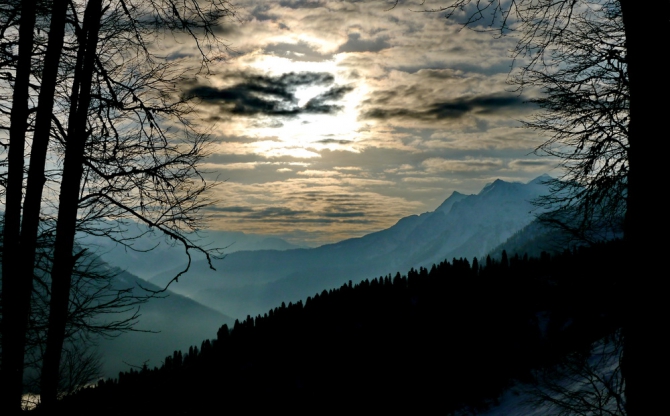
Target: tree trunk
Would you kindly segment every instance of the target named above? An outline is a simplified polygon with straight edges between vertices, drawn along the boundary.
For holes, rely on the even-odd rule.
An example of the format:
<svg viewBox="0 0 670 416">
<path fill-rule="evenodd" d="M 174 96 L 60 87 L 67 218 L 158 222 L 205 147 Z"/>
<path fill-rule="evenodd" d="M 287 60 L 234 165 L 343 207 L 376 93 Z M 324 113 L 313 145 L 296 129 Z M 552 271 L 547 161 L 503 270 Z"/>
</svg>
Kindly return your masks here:
<svg viewBox="0 0 670 416">
<path fill-rule="evenodd" d="M 85 144 L 88 136 L 86 129 L 88 110 L 91 98 L 91 81 L 93 76 L 101 14 L 101 0 L 90 0 L 85 11 L 82 35 L 79 48 L 83 53 L 83 63 L 80 73 L 80 82 L 76 82 L 72 94 L 73 100 L 70 117 L 59 200 L 59 205 L 53 264 L 51 274 L 52 280 L 48 331 L 41 377 L 41 402 L 47 408 L 57 400 L 59 377 L 59 369 L 65 334 L 68 312 L 72 273 L 76 260 L 73 251 L 80 186 L 83 170 Z"/>
<path fill-rule="evenodd" d="M 23 149 L 25 145 L 25 134 L 27 126 L 27 105 L 28 81 L 31 71 L 30 54 L 24 63 L 20 61 L 17 70 L 17 79 L 14 90 L 15 94 L 23 93 L 25 102 L 21 105 L 13 105 L 12 120 L 12 130 L 16 127 L 15 137 L 22 136 L 16 140 L 10 137 L 10 149 L 21 149 L 14 157 L 9 156 L 11 166 L 7 171 L 12 185 L 8 185 L 6 224 L 4 239 L 5 253 L 3 267 L 3 287 L 7 306 L 3 315 L 8 329 L 3 339 L 13 341 L 3 342 L 3 351 L 7 349 L 7 357 L 3 357 L 3 363 L 11 363 L 11 371 L 15 374 L 11 381 L 3 378 L 3 382 L 11 383 L 13 387 L 5 386 L 5 391 L 13 392 L 6 396 L 8 401 L 20 403 L 27 329 L 29 316 L 38 228 L 43 186 L 45 181 L 44 171 L 50 131 L 55 89 L 64 39 L 65 21 L 68 2 L 64 0 L 58 0 L 53 3 L 48 41 L 41 81 L 35 125 L 30 154 L 30 164 L 26 189 L 26 196 L 23 206 L 23 215 L 21 215 L 21 192 L 23 185 Z M 25 2 L 28 10 L 26 16 L 32 19 L 29 33 L 20 32 L 20 42 L 29 52 L 33 45 L 33 34 L 35 19 L 35 2 Z M 15 147 L 12 143 L 22 143 Z M 24 115 L 15 115 L 15 111 Z M 11 404 L 12 408 L 19 408 L 15 405 Z"/>
<path fill-rule="evenodd" d="M 17 273 L 17 254 L 21 252 L 19 236 L 20 232 L 25 140 L 28 121 L 29 80 L 30 76 L 36 14 L 33 1 L 23 0 L 21 4 L 19 28 L 18 57 L 10 117 L 10 121 L 7 180 L 3 236 L 2 287 L 2 358 L 0 376 L 0 388 L 2 393 L 0 401 L 0 413 L 5 414 L 19 413 L 21 403 L 25 339 L 28 320 L 32 276 L 23 276 Z"/>
<path fill-rule="evenodd" d="M 625 293 L 627 297 L 623 327 L 624 341 L 624 354 L 622 370 L 626 385 L 626 408 L 630 416 L 657 414 L 668 405 L 663 401 L 665 394 L 665 383 L 663 379 L 666 373 L 665 344 L 661 339 L 666 325 L 662 306 L 668 301 L 662 298 L 664 291 L 660 290 L 656 264 L 661 258 L 663 244 L 652 242 L 648 236 L 655 231 L 660 233 L 662 242 L 666 235 L 659 228 L 663 218 L 657 210 L 659 205 L 657 187 L 660 183 L 660 167 L 666 154 L 659 145 L 667 134 L 667 127 L 661 124 L 668 116 L 667 99 L 670 95 L 670 86 L 660 57 L 667 53 L 667 42 L 670 35 L 669 2 L 665 0 L 657 4 L 620 0 L 626 38 L 627 61 L 630 86 L 629 161 L 627 210 L 625 228 L 625 239 L 629 256 Z M 653 53 L 648 52 L 652 44 L 659 45 Z"/>
<path fill-rule="evenodd" d="M 45 164 L 49 141 L 54 100 L 54 96 L 64 41 L 68 0 L 54 0 L 52 10 L 47 49 L 45 55 L 41 82 L 32 144 L 21 228 L 21 247 L 19 272 L 21 276 L 33 276 L 34 268 L 43 189 L 46 180 L 45 175 Z"/>
</svg>

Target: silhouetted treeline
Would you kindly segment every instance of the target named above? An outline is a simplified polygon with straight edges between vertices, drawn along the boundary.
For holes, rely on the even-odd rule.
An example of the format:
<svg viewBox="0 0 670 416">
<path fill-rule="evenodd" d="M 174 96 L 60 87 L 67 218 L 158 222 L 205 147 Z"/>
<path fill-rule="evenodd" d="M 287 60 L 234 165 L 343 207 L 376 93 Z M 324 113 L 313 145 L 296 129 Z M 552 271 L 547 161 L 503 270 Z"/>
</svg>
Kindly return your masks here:
<svg viewBox="0 0 670 416">
<path fill-rule="evenodd" d="M 583 248 L 552 257 L 544 253 L 540 258 L 503 257 L 499 260 L 472 261 L 456 259 L 425 269 L 411 270 L 405 275 L 385 276 L 321 292 L 303 302 L 283 304 L 263 315 L 236 322 L 233 328 L 221 327 L 216 338 L 166 358 L 161 368 L 134 370 L 121 374 L 117 380 L 101 381 L 96 388 L 86 389 L 62 402 L 69 414 L 198 414 L 213 410 L 322 411 L 335 407 L 386 410 L 400 407 L 435 408 L 446 414 L 464 406 L 476 408 L 488 405 L 515 379 L 528 379 L 531 369 L 551 364 L 567 352 L 584 346 L 618 327 L 620 263 L 625 256 L 618 241 L 587 249 Z"/>
</svg>

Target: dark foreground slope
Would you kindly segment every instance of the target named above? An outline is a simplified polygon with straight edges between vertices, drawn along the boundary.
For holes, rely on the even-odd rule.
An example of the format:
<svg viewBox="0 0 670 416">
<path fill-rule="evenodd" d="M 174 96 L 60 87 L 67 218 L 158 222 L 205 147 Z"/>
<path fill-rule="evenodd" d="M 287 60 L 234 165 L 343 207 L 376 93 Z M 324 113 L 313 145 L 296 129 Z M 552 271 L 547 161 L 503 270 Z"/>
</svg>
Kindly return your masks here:
<svg viewBox="0 0 670 416">
<path fill-rule="evenodd" d="M 618 326 L 618 262 L 624 254 L 617 243 L 539 259 L 512 258 L 479 266 L 460 260 L 401 275 L 388 276 L 320 293 L 296 304 L 282 305 L 263 315 L 220 328 L 217 339 L 204 341 L 199 347 L 172 354 L 162 367 L 124 373 L 119 380 L 103 382 L 61 402 L 63 412 L 70 414 L 194 414 L 234 412 L 285 411 L 320 413 L 337 408 L 344 410 L 436 409 L 445 415 L 462 407 L 476 408 L 488 405 L 515 379 L 527 379 L 531 368 L 551 364 L 565 353 L 589 344 Z"/>
<path fill-rule="evenodd" d="M 108 377 L 129 369 L 131 365 L 139 366 L 143 363 L 150 365 L 159 365 L 165 356 L 175 349 L 186 348 L 196 340 L 215 335 L 216 331 L 223 323 L 232 322 L 231 318 L 196 302 L 186 297 L 167 291 L 141 305 L 139 311 L 140 315 L 134 331 L 122 333 L 116 337 L 99 339 L 97 343 L 97 350 L 102 358 L 101 374 Z M 119 289 L 132 288 L 134 294 L 139 297 L 147 294 L 140 287 L 154 292 L 163 289 L 127 272 L 119 272 L 113 279 L 113 285 Z M 132 314 L 135 310 L 122 313 L 113 319 L 121 319 Z"/>
</svg>

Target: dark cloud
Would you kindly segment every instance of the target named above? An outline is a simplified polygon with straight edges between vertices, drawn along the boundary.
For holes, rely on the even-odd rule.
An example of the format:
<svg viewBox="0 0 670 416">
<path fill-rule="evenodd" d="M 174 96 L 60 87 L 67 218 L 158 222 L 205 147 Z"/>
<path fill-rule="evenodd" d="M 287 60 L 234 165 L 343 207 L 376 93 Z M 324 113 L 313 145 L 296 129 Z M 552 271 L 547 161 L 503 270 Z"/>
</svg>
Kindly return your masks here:
<svg viewBox="0 0 670 416">
<path fill-rule="evenodd" d="M 330 104 L 327 102 L 336 101 L 342 99 L 345 94 L 353 90 L 354 88 L 350 86 L 335 86 L 327 91 L 309 100 L 303 108 L 304 113 L 321 114 L 331 114 L 339 111 L 342 107 L 334 104 Z"/>
<path fill-rule="evenodd" d="M 227 22 L 223 22 L 225 23 L 220 24 L 213 29 L 215 34 L 225 37 L 229 37 L 237 34 L 241 32 L 240 31 L 239 27 L 233 24 L 228 24 Z"/>
<path fill-rule="evenodd" d="M 366 212 L 334 212 L 332 213 L 328 213 L 322 214 L 326 217 L 331 218 L 347 218 L 362 217 L 366 216 Z"/>
<path fill-rule="evenodd" d="M 190 57 L 191 55 L 191 53 L 185 52 L 175 52 L 167 56 L 166 57 L 167 62 L 168 61 L 172 61 L 184 58 Z"/>
<path fill-rule="evenodd" d="M 293 210 L 289 208 L 281 207 L 270 207 L 259 210 L 255 210 L 252 214 L 246 216 L 247 218 L 260 219 L 269 219 L 279 217 L 292 217 L 301 216 L 309 213 L 309 211 L 299 210 Z"/>
<path fill-rule="evenodd" d="M 476 108 L 481 108 L 480 114 L 481 113 L 495 112 L 498 108 L 519 107 L 525 107 L 527 103 L 525 99 L 518 95 L 502 94 L 494 94 L 492 95 L 475 97 L 466 101 L 466 103 Z"/>
<path fill-rule="evenodd" d="M 518 160 L 511 163 L 517 166 L 532 167 L 542 167 L 554 164 L 556 162 L 537 160 Z"/>
<path fill-rule="evenodd" d="M 272 223 L 280 222 L 289 224 L 332 224 L 336 223 L 359 224 L 369 224 L 374 223 L 374 221 L 362 219 L 351 219 L 329 218 L 300 218 L 280 219 L 271 218 L 263 220 L 266 222 L 274 222 Z"/>
<path fill-rule="evenodd" d="M 317 101 L 325 101 L 338 100 L 343 98 L 346 93 L 351 92 L 354 88 L 351 86 L 336 86 L 323 93 L 313 99 Z"/>
<path fill-rule="evenodd" d="M 506 94 L 492 94 L 483 96 L 469 97 L 460 97 L 453 100 L 437 102 L 427 105 L 424 109 L 390 108 L 373 108 L 364 112 L 361 117 L 364 119 L 379 119 L 406 118 L 424 120 L 458 119 L 468 114 L 476 114 L 480 115 L 493 114 L 513 108 L 527 108 L 527 105 L 522 97 L 516 95 Z"/>
<path fill-rule="evenodd" d="M 202 102 L 220 106 L 223 113 L 248 116 L 257 115 L 284 116 L 293 116 L 304 113 L 321 114 L 331 114 L 337 112 L 342 107 L 329 103 L 340 99 L 353 88 L 349 86 L 336 86 L 312 99 L 303 107 L 298 106 L 295 94 L 298 87 L 316 85 L 328 85 L 333 83 L 334 77 L 328 73 L 305 72 L 297 73 L 292 72 L 278 76 L 252 75 L 242 75 L 243 81 L 230 87 L 218 88 L 207 86 L 196 86 L 185 92 L 188 96 L 201 98 Z"/>
<path fill-rule="evenodd" d="M 380 37 L 373 40 L 362 40 L 359 33 L 353 33 L 348 35 L 348 39 L 347 42 L 340 46 L 337 52 L 377 52 L 391 47 L 391 46 L 384 37 Z"/>
<path fill-rule="evenodd" d="M 316 51 L 308 44 L 304 42 L 300 42 L 296 44 L 280 43 L 268 45 L 264 50 L 264 53 L 287 58 L 293 61 L 312 62 L 320 62 L 333 59 L 333 54 L 322 54 Z"/>
<path fill-rule="evenodd" d="M 314 8 L 325 7 L 326 3 L 322 0 L 283 0 L 278 3 L 282 7 L 294 9 L 305 9 Z"/>
<path fill-rule="evenodd" d="M 330 139 L 321 139 L 323 140 L 316 141 L 316 143 L 325 144 L 349 144 L 353 142 L 352 140 L 348 140 Z"/>
<path fill-rule="evenodd" d="M 274 14 L 268 13 L 271 7 L 270 4 L 258 5 L 253 8 L 249 13 L 259 21 L 275 21 L 280 17 Z"/>
<path fill-rule="evenodd" d="M 441 80 L 452 79 L 456 79 L 463 78 L 455 70 L 451 69 L 439 69 L 441 68 L 429 69 L 423 68 L 415 72 L 420 76 L 430 79 L 437 79 Z"/>
<path fill-rule="evenodd" d="M 375 92 L 373 97 L 364 101 L 364 104 L 371 105 L 385 105 L 390 103 L 394 99 L 395 99 L 399 92 L 391 90 L 392 91 L 383 91 Z"/>
<path fill-rule="evenodd" d="M 465 74 L 479 74 L 487 76 L 504 73 L 509 73 L 512 66 L 512 61 L 507 59 L 501 59 L 493 63 L 487 62 L 486 66 L 479 62 L 449 62 L 449 70 L 445 71 L 445 62 L 440 60 L 423 64 L 405 63 L 399 60 L 398 64 L 392 63 L 388 67 L 410 74 L 420 74 L 426 71 L 434 71 L 433 78 L 447 78 L 448 72 L 461 72 Z M 444 72 L 444 76 L 440 76 L 439 72 Z M 464 75 L 459 75 L 458 78 L 463 78 Z M 457 55 L 461 53 L 456 52 Z"/>
<path fill-rule="evenodd" d="M 214 123 L 227 122 L 231 121 L 231 117 L 230 116 L 212 115 L 207 117 L 203 120 L 209 123 Z"/>
</svg>

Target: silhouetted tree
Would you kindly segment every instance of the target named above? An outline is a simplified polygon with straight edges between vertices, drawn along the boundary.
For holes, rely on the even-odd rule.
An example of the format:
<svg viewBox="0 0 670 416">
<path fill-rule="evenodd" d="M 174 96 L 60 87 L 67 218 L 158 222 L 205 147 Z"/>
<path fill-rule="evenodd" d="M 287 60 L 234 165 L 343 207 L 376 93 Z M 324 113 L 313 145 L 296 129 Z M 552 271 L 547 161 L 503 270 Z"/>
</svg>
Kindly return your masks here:
<svg viewBox="0 0 670 416">
<path fill-rule="evenodd" d="M 552 35 L 555 39 L 542 58 L 545 65 L 523 68 L 512 80 L 520 89 L 540 87 L 544 94 L 533 101 L 543 109 L 530 120 L 524 123 L 525 127 L 548 134 L 550 138 L 536 149 L 536 153 L 556 156 L 561 160 L 562 176 L 549 181 L 551 193 L 537 202 L 550 210 L 539 218 L 570 232 L 579 240 L 594 241 L 610 238 L 621 233 L 626 206 L 628 165 L 629 87 L 624 29 L 620 5 L 615 1 L 604 1 L 576 11 L 571 18 L 571 24 Z"/>
<path fill-rule="evenodd" d="M 551 409 L 551 413 L 562 416 L 567 416 L 577 414 L 593 414 L 617 416 L 626 415 L 624 389 L 624 384 L 621 375 L 622 342 L 620 330 L 615 333 L 594 343 L 586 348 L 571 353 L 555 366 L 536 371 L 536 380 L 530 392 L 532 397 L 531 403 L 546 409 Z"/>
<path fill-rule="evenodd" d="M 106 235 L 123 241 L 123 234 L 114 234 L 113 228 L 100 222 L 100 218 L 131 218 L 144 222 L 183 244 L 190 264 L 189 250 L 199 248 L 183 233 L 196 225 L 196 213 L 202 205 L 201 194 L 208 186 L 191 181 L 199 178 L 195 165 L 203 156 L 203 136 L 195 132 L 185 116 L 190 110 L 175 88 L 185 71 L 153 53 L 154 41 L 161 38 L 165 31 L 182 32 L 194 39 L 201 56 L 202 71 L 222 48 L 214 29 L 221 18 L 232 14 L 229 4 L 223 0 L 212 2 L 205 7 L 195 2 L 148 2 L 91 0 L 87 3 L 71 3 L 59 0 L 48 5 L 49 37 L 44 55 L 33 55 L 35 25 L 33 1 L 18 2 L 2 10 L 22 16 L 19 20 L 7 17 L 8 31 L 19 30 L 18 42 L 26 47 L 19 50 L 18 64 L 7 64 L 11 72 L 29 77 L 32 71 L 21 71 L 21 65 L 39 59 L 39 97 L 31 145 L 27 183 L 23 175 L 23 153 L 28 122 L 26 82 L 11 84 L 16 98 L 10 125 L 9 154 L 7 160 L 3 269 L 2 382 L 3 392 L 2 409 L 12 413 L 18 409 L 38 230 L 48 214 L 40 208 L 46 201 L 41 197 L 45 181 L 45 158 L 50 146 L 64 158 L 64 171 L 48 178 L 62 184 L 56 226 L 56 246 L 51 273 L 50 327 L 42 395 L 45 402 L 52 401 L 56 394 L 64 327 L 70 301 L 71 273 L 81 252 L 73 253 L 75 229 Z M 184 128 L 178 132 L 167 126 L 176 120 Z M 173 141 L 178 134 L 187 138 L 180 143 Z M 77 51 L 76 56 L 67 55 L 72 50 Z"/>
<path fill-rule="evenodd" d="M 465 16 L 464 24 L 495 27 L 500 37 L 510 33 L 519 34 L 514 56 L 522 65 L 522 73 L 550 72 L 563 63 L 550 60 L 552 52 L 561 49 L 561 42 L 576 33 L 573 27 L 586 17 L 589 10 L 606 11 L 592 23 L 606 27 L 614 22 L 605 18 L 609 10 L 620 11 L 621 33 L 615 28 L 616 40 L 610 45 L 612 38 L 582 38 L 584 43 L 595 47 L 595 59 L 604 59 L 606 73 L 626 72 L 624 77 L 618 77 L 618 82 L 628 82 L 611 98 L 617 98 L 609 112 L 601 112 L 603 119 L 588 122 L 584 127 L 600 126 L 584 143 L 584 148 L 576 147 L 577 155 L 584 158 L 584 183 L 579 183 L 567 192 L 591 187 L 592 191 L 583 195 L 587 213 L 594 214 L 597 221 L 615 214 L 619 202 L 611 197 L 625 194 L 624 237 L 632 259 L 658 258 L 662 255 L 659 245 L 648 240 L 646 230 L 655 229 L 661 216 L 655 194 L 645 190 L 645 185 L 654 183 L 661 177 L 660 168 L 663 164 L 656 139 L 665 128 L 666 108 L 647 97 L 651 94 L 662 97 L 670 96 L 670 84 L 660 79 L 657 62 L 648 49 L 649 42 L 667 38 L 670 28 L 670 2 L 652 6 L 631 0 L 605 0 L 599 1 L 575 0 L 542 1 L 520 0 L 509 2 L 498 0 L 437 0 L 427 4 L 427 11 L 443 11 L 448 18 Z M 644 415 L 653 413 L 665 405 L 660 402 L 663 392 L 650 371 L 658 365 L 653 359 L 663 352 L 650 353 L 649 348 L 659 348 L 663 343 L 657 328 L 661 326 L 663 300 L 654 277 L 656 273 L 652 266 L 635 267 L 630 262 L 619 272 L 627 274 L 624 290 L 627 296 L 624 302 L 628 309 L 623 327 L 624 347 L 623 373 L 626 387 L 626 409 L 629 415 Z M 598 80 L 597 69 L 591 69 L 600 92 L 607 80 Z M 625 137 L 612 135 L 611 129 L 625 133 Z M 590 35 L 613 33 L 598 29 Z M 609 51 L 603 56 L 599 51 Z M 588 147 L 595 141 L 598 145 Z M 590 206 L 598 207 L 592 212 Z M 580 129 L 575 132 L 579 138 Z"/>
</svg>

